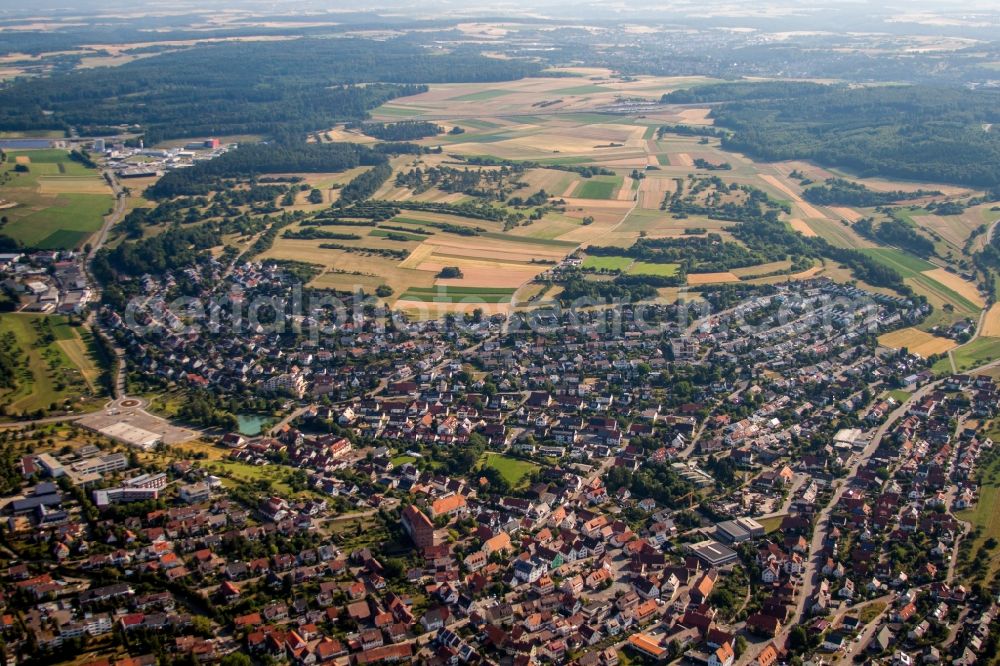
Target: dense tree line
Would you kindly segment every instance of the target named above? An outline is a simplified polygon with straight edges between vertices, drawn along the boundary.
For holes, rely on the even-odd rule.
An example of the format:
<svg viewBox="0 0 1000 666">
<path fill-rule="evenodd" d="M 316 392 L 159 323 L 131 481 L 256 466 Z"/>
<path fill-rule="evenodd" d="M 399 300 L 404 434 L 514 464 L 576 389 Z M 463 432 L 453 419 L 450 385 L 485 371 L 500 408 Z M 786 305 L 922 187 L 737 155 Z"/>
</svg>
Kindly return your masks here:
<svg viewBox="0 0 1000 666">
<path fill-rule="evenodd" d="M 605 256 L 628 256 L 644 262 L 657 263 L 679 263 L 685 272 L 718 272 L 765 263 L 767 258 L 739 244 L 725 241 L 717 234 L 712 233 L 702 237 L 668 238 L 655 239 L 641 238 L 628 248 L 609 246 L 588 246 L 587 254 Z"/>
<path fill-rule="evenodd" d="M 366 200 L 372 196 L 388 179 L 392 173 L 392 169 L 388 162 L 383 161 L 373 168 L 358 175 L 342 188 L 338 203 L 354 203 Z"/>
<path fill-rule="evenodd" d="M 199 162 L 193 167 L 170 171 L 145 191 L 145 196 L 154 199 L 204 195 L 222 186 L 225 178 L 246 178 L 265 173 L 298 172 L 319 173 L 339 172 L 360 166 L 383 164 L 387 160 L 384 156 L 360 145 L 348 143 L 315 144 L 298 141 L 245 144 L 214 159 Z"/>
<path fill-rule="evenodd" d="M 346 126 L 351 129 L 357 129 L 370 136 L 384 141 L 405 142 L 417 140 L 438 135 L 444 132 L 442 127 L 433 123 L 424 121 L 401 121 L 393 123 L 373 122 L 353 122 Z"/>
<path fill-rule="evenodd" d="M 301 39 L 270 42 L 230 42 L 209 44 L 132 61 L 121 66 L 79 70 L 63 74 L 19 81 L 0 91 L 0 129 L 17 130 L 78 128 L 82 133 L 126 124 L 141 126 L 149 143 L 172 137 L 224 135 L 303 133 L 326 128 L 339 121 L 363 119 L 368 110 L 398 96 L 415 94 L 427 88 L 411 84 L 513 80 L 540 71 L 541 65 L 522 60 L 490 58 L 475 54 L 435 53 L 403 40 L 381 41 L 357 39 Z"/>
<path fill-rule="evenodd" d="M 861 207 L 872 207 L 889 205 L 899 201 L 912 200 L 942 194 L 938 191 L 917 190 L 908 192 L 904 191 L 874 191 L 864 185 L 839 178 L 826 179 L 825 184 L 807 188 L 803 193 L 803 197 L 810 202 L 820 205 L 854 206 Z"/>
<path fill-rule="evenodd" d="M 519 165 L 511 167 L 505 165 L 494 169 L 459 169 L 444 165 L 436 167 L 416 168 L 397 174 L 395 181 L 396 187 L 405 187 L 418 194 L 434 188 L 450 193 L 463 193 L 471 196 L 502 201 L 511 195 L 513 191 L 527 186 L 520 179 L 525 169 Z"/>
<path fill-rule="evenodd" d="M 985 130 L 983 125 L 1000 122 L 1000 95 L 999 91 L 895 86 L 853 88 L 805 83 L 775 82 L 712 85 L 668 94 L 664 99 L 673 102 L 723 103 L 711 111 L 716 125 L 733 132 L 722 140 L 723 147 L 766 160 L 810 159 L 819 163 L 851 169 L 866 177 L 872 175 L 948 182 L 991 187 L 1000 183 L 1000 133 Z"/>
</svg>

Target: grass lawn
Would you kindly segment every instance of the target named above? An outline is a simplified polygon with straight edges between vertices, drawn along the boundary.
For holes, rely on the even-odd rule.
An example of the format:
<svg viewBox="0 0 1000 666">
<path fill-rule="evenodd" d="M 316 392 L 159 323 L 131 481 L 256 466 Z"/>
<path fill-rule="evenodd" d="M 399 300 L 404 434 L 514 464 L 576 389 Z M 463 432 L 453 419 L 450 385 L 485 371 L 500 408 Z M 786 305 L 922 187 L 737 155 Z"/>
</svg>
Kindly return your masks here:
<svg viewBox="0 0 1000 666">
<path fill-rule="evenodd" d="M 887 605 L 885 602 L 873 602 L 864 607 L 859 614 L 859 620 L 864 624 L 868 624 L 886 609 Z"/>
<path fill-rule="evenodd" d="M 765 532 L 769 534 L 778 530 L 782 521 L 786 517 L 783 515 L 762 519 L 758 521 L 765 528 Z"/>
<path fill-rule="evenodd" d="M 594 256 L 588 255 L 583 262 L 583 269 L 602 270 L 623 270 L 633 263 L 633 259 L 629 257 L 615 256 Z"/>
<path fill-rule="evenodd" d="M 34 322 L 45 319 L 45 315 L 23 314 L 5 314 L 0 317 L 0 336 L 13 334 L 17 342 L 17 347 L 26 357 L 26 365 L 18 371 L 18 388 L 0 390 L 0 400 L 9 404 L 9 409 L 20 412 L 47 409 L 54 403 L 60 404 L 67 400 L 75 401 L 92 397 L 100 393 L 101 389 L 97 380 L 101 371 L 101 360 L 97 354 L 90 332 L 69 326 L 64 317 L 50 316 L 54 341 L 39 347 L 39 338 Z"/>
<path fill-rule="evenodd" d="M 958 372 L 963 372 L 1000 358 L 1000 338 L 990 337 L 980 337 L 967 344 L 956 348 L 952 352 Z"/>
<path fill-rule="evenodd" d="M 969 538 L 973 539 L 972 556 L 979 552 L 986 540 L 992 538 L 1000 542 L 1000 513 L 998 503 L 1000 495 L 1000 457 L 993 457 L 982 469 L 978 477 L 980 484 L 978 501 L 974 508 L 954 513 L 959 520 L 971 523 L 972 532 L 979 530 L 979 537 L 974 537 L 971 532 Z M 978 579 L 985 583 L 989 582 L 994 572 L 998 569 L 1000 550 L 995 550 L 990 553 L 985 568 L 974 572 L 965 582 L 970 583 Z M 995 438 L 999 433 L 995 430 L 989 434 Z"/>
<path fill-rule="evenodd" d="M 480 463 L 480 467 L 490 467 L 497 470 L 510 485 L 512 488 L 516 488 L 528 473 L 540 468 L 537 464 L 493 452 L 487 452 L 484 456 Z"/>
<path fill-rule="evenodd" d="M 901 389 L 895 389 L 887 392 L 888 396 L 894 398 L 897 402 L 902 403 L 909 399 L 911 393 Z"/>
<path fill-rule="evenodd" d="M 404 464 L 411 463 L 415 462 L 417 459 L 412 456 L 403 454 L 405 455 L 399 455 L 391 459 L 392 464 L 397 467 Z"/>
<path fill-rule="evenodd" d="M 648 275 L 668 277 L 675 276 L 679 269 L 680 265 L 672 263 L 655 263 L 641 262 L 637 261 L 629 268 L 627 272 L 632 275 Z"/>
</svg>

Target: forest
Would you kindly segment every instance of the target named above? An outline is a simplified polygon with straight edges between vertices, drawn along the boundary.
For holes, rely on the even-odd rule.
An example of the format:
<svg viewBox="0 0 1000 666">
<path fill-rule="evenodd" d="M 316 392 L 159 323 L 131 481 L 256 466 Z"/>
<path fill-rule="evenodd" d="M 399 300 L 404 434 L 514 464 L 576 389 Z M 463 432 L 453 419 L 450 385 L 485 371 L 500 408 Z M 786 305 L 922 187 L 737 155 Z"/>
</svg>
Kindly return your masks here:
<svg viewBox="0 0 1000 666">
<path fill-rule="evenodd" d="M 825 185 L 812 186 L 803 191 L 803 196 L 806 200 L 819 205 L 831 205 L 865 207 L 885 206 L 901 201 L 918 199 L 930 196 L 941 195 L 940 191 L 919 190 L 913 191 L 875 191 L 861 184 L 838 178 L 826 179 Z"/>
<path fill-rule="evenodd" d="M 501 60 L 482 56 L 433 53 L 403 40 L 381 42 L 359 39 L 298 39 L 269 42 L 225 42 L 139 59 L 114 68 L 83 69 L 50 77 L 21 80 L 0 91 L 0 130 L 75 129 L 84 134 L 137 125 L 149 144 L 176 137 L 259 134 L 269 137 L 320 130 L 340 121 L 362 120 L 371 109 L 391 99 L 424 91 L 423 83 L 496 81 L 516 79 L 539 71 L 540 65 L 519 60 Z"/>
<path fill-rule="evenodd" d="M 987 125 L 1000 121 L 1000 91 L 904 86 L 867 87 L 825 86 L 809 83 L 774 82 L 757 84 L 744 82 L 704 86 L 663 96 L 668 103 L 720 103 L 711 111 L 716 125 L 733 132 L 722 139 L 722 146 L 766 161 L 806 159 L 825 165 L 849 169 L 861 176 L 880 176 L 990 187 L 1000 184 L 1000 133 L 986 130 Z"/>
<path fill-rule="evenodd" d="M 244 144 L 213 160 L 201 161 L 192 167 L 170 171 L 145 191 L 145 196 L 154 199 L 204 195 L 218 188 L 220 180 L 224 178 L 246 178 L 265 173 L 334 173 L 360 166 L 372 166 L 385 163 L 385 156 L 366 147 L 348 143 L 315 144 L 302 141 L 289 141 L 272 143 Z"/>
</svg>

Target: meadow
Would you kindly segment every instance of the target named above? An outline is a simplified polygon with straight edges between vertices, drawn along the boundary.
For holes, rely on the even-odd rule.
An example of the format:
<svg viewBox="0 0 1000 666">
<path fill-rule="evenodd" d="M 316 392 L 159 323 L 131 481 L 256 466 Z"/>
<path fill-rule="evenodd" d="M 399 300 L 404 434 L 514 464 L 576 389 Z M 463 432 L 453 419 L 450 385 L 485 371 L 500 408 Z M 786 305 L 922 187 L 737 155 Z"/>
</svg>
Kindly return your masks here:
<svg viewBox="0 0 1000 666">
<path fill-rule="evenodd" d="M 104 215 L 109 213 L 114 203 L 110 188 L 98 172 L 70 159 L 67 151 L 58 149 L 10 151 L 6 162 L 0 165 L 0 199 L 17 204 L 0 212 L 8 221 L 0 227 L 0 232 L 13 238 L 28 246 L 44 249 L 72 249 L 81 247 L 102 225 Z M 28 168 L 28 172 L 19 172 L 14 169 L 19 163 Z"/>
<path fill-rule="evenodd" d="M 105 361 L 96 346 L 90 331 L 84 327 L 70 326 L 65 317 L 49 316 L 54 340 L 45 344 L 41 343 L 35 323 L 44 319 L 46 315 L 20 314 L 0 314 L 0 337 L 12 333 L 27 362 L 18 375 L 18 387 L 13 390 L 8 389 L 0 390 L 0 401 L 7 405 L 8 413 L 22 413 L 49 409 L 54 405 L 86 403 L 105 392 L 99 381 Z"/>
</svg>

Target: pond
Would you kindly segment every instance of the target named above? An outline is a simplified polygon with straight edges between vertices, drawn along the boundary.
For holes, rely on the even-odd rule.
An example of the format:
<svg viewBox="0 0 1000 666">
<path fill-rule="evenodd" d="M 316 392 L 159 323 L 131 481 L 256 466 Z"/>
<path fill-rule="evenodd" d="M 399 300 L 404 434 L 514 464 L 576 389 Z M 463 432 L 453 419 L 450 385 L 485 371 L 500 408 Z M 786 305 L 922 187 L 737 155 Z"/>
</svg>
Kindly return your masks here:
<svg viewBox="0 0 1000 666">
<path fill-rule="evenodd" d="M 271 419 L 266 416 L 254 414 L 238 414 L 237 417 L 239 433 L 245 436 L 255 436 L 261 433 L 263 425 Z"/>
</svg>

